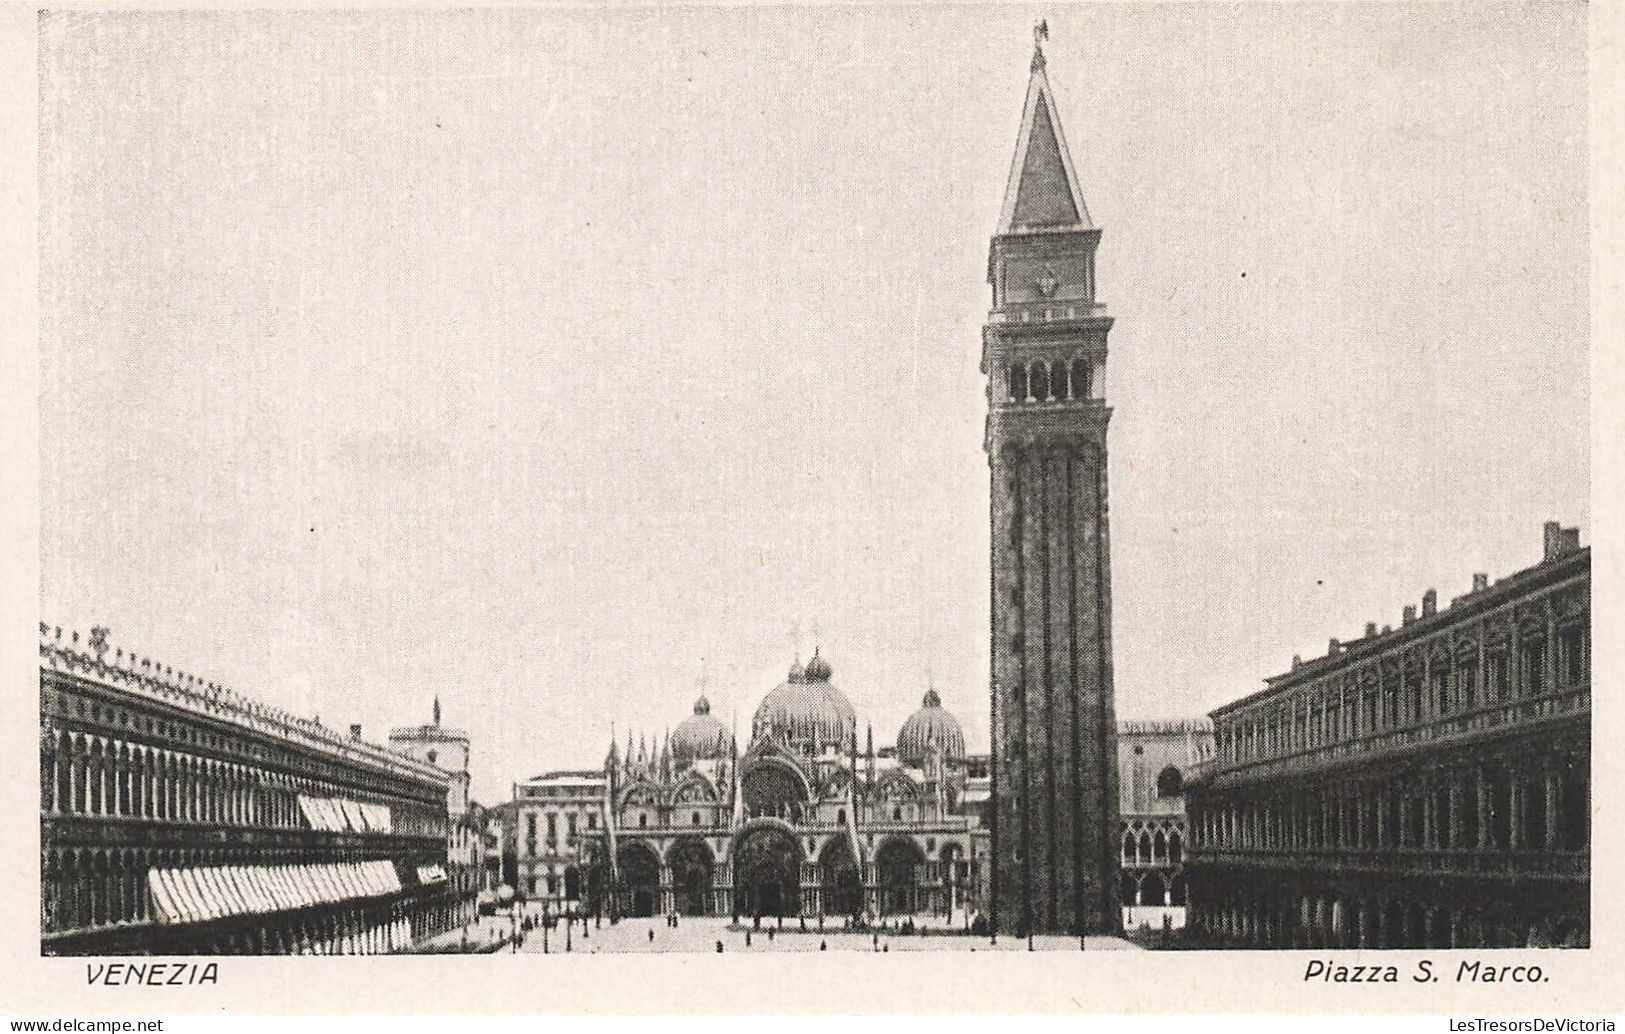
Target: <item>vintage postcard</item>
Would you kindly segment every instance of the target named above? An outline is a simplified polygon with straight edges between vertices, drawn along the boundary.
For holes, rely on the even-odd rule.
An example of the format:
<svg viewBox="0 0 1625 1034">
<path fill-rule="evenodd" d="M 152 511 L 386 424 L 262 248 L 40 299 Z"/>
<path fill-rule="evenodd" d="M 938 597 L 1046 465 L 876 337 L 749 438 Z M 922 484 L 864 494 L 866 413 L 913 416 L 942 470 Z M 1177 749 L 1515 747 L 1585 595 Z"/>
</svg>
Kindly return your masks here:
<svg viewBox="0 0 1625 1034">
<path fill-rule="evenodd" d="M 1620 670 L 1609 621 L 1593 619 L 1593 556 L 1609 557 L 1614 417 L 1618 326 L 1604 332 L 1618 242 L 1595 230 L 1618 197 L 1597 47 L 1613 16 L 1578 3 L 214 8 L 71 6 L 9 9 L 20 205 L 7 214 L 20 319 L 14 357 L 21 553 L 10 590 L 13 761 L 8 1014 L 704 1012 L 1386 1012 L 1580 1016 L 1621 1010 L 1606 835 L 1618 764 L 1593 748 L 1593 684 Z"/>
</svg>

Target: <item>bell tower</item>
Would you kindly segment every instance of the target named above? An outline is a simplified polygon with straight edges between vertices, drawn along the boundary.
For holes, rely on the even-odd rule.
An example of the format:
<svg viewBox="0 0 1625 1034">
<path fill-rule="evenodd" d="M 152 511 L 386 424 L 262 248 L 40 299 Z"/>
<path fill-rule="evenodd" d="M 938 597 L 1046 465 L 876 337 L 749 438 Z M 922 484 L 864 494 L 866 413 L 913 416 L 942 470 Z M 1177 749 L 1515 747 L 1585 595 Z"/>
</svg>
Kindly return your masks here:
<svg viewBox="0 0 1625 1034">
<path fill-rule="evenodd" d="M 982 372 L 988 377 L 985 446 L 990 463 L 991 581 L 992 859 L 990 918 L 994 931 L 1005 934 L 1111 932 L 1121 929 L 1116 848 L 1118 811 L 1111 641 L 1111 603 L 1107 495 L 1107 429 L 1111 411 L 1105 400 L 1106 339 L 1113 322 L 1096 299 L 1095 258 L 1102 231 L 1091 222 L 1060 122 L 1041 44 L 1036 43 L 1013 163 L 987 267 L 993 302 L 983 334 Z"/>
</svg>

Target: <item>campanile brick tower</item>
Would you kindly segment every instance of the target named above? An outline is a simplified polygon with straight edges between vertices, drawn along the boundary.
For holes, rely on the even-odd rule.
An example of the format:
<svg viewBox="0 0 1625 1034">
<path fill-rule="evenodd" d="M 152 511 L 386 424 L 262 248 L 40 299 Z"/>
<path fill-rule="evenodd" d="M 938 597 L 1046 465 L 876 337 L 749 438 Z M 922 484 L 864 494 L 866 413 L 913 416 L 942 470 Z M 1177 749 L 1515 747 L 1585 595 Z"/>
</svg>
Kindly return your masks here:
<svg viewBox="0 0 1625 1034">
<path fill-rule="evenodd" d="M 1102 232 L 1090 220 L 1061 128 L 1041 49 L 1035 49 L 1015 156 L 987 266 L 993 304 L 984 332 L 983 372 L 988 376 L 987 450 L 991 474 L 991 680 L 993 747 L 991 922 L 999 934 L 1110 932 L 1120 930 L 1116 841 L 1118 810 L 1111 642 L 1111 603 L 1107 499 L 1107 427 L 1111 411 L 1104 398 L 1107 337 L 1112 321 L 1096 301 L 1095 256 Z"/>
</svg>

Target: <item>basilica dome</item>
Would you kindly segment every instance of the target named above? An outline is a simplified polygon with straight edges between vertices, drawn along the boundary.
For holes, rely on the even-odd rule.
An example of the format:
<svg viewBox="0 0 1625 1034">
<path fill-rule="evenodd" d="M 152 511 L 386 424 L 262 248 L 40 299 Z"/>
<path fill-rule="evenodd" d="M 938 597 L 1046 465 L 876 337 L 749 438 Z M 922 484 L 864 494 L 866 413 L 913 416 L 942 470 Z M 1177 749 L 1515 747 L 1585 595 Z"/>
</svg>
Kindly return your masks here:
<svg viewBox="0 0 1625 1034">
<path fill-rule="evenodd" d="M 921 708 L 906 720 L 898 734 L 896 745 L 899 758 L 911 766 L 918 766 L 924 759 L 930 746 L 935 746 L 945 760 L 957 760 L 965 758 L 965 744 L 962 730 L 956 718 L 942 706 L 940 698 L 934 689 L 928 689 L 923 699 Z"/>
<path fill-rule="evenodd" d="M 788 678 L 768 693 L 756 710 L 752 726 L 753 737 L 783 740 L 810 748 L 831 744 L 844 749 L 849 747 L 855 734 L 855 711 L 845 696 L 831 683 L 832 670 L 828 662 L 817 651 L 803 669 L 798 662 L 790 671 Z"/>
<path fill-rule="evenodd" d="M 702 694 L 693 705 L 693 713 L 680 722 L 672 734 L 671 745 L 674 761 L 680 766 L 685 766 L 696 760 L 720 758 L 732 750 L 731 738 L 722 723 L 712 715 L 708 699 Z"/>
</svg>

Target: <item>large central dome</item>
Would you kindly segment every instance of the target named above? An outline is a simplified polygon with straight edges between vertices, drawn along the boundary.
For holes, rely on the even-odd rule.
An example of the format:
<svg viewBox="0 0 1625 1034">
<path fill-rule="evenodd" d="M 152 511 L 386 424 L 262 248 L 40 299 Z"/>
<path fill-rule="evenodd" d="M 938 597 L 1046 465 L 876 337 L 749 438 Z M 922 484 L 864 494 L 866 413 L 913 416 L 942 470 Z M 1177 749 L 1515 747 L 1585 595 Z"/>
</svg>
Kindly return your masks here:
<svg viewBox="0 0 1625 1034">
<path fill-rule="evenodd" d="M 756 710 L 752 725 L 752 737 L 785 741 L 814 751 L 825 744 L 846 750 L 852 744 L 856 725 L 855 711 L 849 701 L 831 682 L 832 669 L 816 650 L 804 669 L 798 663 L 792 667 L 787 679 L 768 693 Z"/>
</svg>

